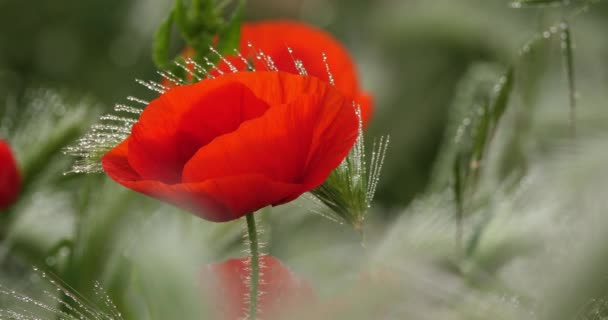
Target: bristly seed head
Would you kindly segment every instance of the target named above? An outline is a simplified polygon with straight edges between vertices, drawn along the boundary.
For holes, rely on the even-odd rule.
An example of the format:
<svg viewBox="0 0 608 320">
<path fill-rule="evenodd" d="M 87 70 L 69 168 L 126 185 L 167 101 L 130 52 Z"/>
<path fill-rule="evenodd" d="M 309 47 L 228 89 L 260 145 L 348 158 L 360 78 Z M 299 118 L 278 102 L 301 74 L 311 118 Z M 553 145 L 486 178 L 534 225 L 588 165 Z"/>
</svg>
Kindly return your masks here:
<svg viewBox="0 0 608 320">
<path fill-rule="evenodd" d="M 318 209 L 314 212 L 321 212 L 322 216 L 329 217 L 333 221 L 343 222 L 352 225 L 357 231 L 362 232 L 363 225 L 367 214 L 375 195 L 390 138 L 385 136 L 374 142 L 371 152 L 371 160 L 368 168 L 360 109 L 356 106 L 356 113 L 360 120 L 358 137 L 351 151 L 341 164 L 335 169 L 321 186 L 311 191 Z M 330 211 L 319 208 L 319 204 L 323 205 Z"/>
<path fill-rule="evenodd" d="M 0 285 L 0 296 L 13 300 L 14 302 L 10 308 L 0 308 L 0 319 L 8 319 L 31 320 L 45 319 L 50 315 L 59 320 L 124 320 L 120 312 L 100 284 L 96 282 L 93 289 L 94 297 L 95 302 L 86 298 L 74 290 L 61 280 L 53 275 L 40 270 L 36 267 L 33 267 L 34 273 L 40 278 L 45 279 L 57 289 L 52 292 L 46 290 L 42 293 L 54 303 L 42 302 L 14 290 L 10 290 Z"/>
</svg>

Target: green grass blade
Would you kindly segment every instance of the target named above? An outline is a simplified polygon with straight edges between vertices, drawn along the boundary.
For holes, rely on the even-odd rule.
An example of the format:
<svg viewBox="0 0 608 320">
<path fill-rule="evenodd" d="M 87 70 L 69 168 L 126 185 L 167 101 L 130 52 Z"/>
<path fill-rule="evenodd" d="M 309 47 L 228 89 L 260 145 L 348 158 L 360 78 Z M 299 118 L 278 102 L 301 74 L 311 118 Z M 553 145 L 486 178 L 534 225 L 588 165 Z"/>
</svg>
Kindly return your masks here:
<svg viewBox="0 0 608 320">
<path fill-rule="evenodd" d="M 574 73 L 573 51 L 572 42 L 572 36 L 570 27 L 566 20 L 563 20 L 560 24 L 560 28 L 562 31 L 560 36 L 561 42 L 561 51 L 568 84 L 569 96 L 570 116 L 569 120 L 572 133 L 575 133 L 576 105 L 576 89 Z"/>
</svg>

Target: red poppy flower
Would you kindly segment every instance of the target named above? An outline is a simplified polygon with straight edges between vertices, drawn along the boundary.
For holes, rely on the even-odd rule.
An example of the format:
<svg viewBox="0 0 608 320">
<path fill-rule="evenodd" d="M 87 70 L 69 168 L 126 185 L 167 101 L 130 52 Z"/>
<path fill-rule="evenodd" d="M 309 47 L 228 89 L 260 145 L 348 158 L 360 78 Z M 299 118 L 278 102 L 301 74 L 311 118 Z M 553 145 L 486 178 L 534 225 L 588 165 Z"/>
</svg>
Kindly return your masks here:
<svg viewBox="0 0 608 320">
<path fill-rule="evenodd" d="M 286 266 L 277 259 L 271 256 L 261 256 L 260 261 L 262 267 L 259 288 L 261 294 L 258 303 L 258 316 L 263 319 L 289 319 L 288 314 L 295 309 L 306 307 L 315 303 L 315 297 L 313 291 L 308 283 L 300 279 Z M 249 270 L 246 258 L 233 259 L 220 263 L 208 265 L 202 272 L 202 278 L 204 293 L 210 298 L 215 315 L 214 319 L 236 320 L 246 318 L 248 305 L 247 300 L 249 289 L 245 282 L 249 274 Z"/>
<path fill-rule="evenodd" d="M 244 56 L 253 60 L 258 70 L 265 70 L 262 61 L 254 59 L 256 52 L 252 49 L 261 50 L 272 58 L 278 70 L 294 73 L 298 73 L 293 59 L 301 60 L 308 74 L 319 78 L 325 81 L 330 81 L 327 69 L 328 65 L 334 79 L 335 85 L 345 96 L 356 101 L 360 104 L 364 123 L 368 122 L 371 116 L 373 105 L 371 95 L 361 91 L 355 65 L 347 50 L 330 34 L 322 30 L 306 24 L 292 21 L 265 21 L 256 23 L 246 23 L 242 25 L 239 49 Z M 323 61 L 322 52 L 327 55 L 327 64 Z M 249 42 L 253 44 L 253 49 L 247 46 Z M 286 48 L 292 48 L 292 55 Z M 245 64 L 240 60 L 236 63 Z"/>
<path fill-rule="evenodd" d="M 254 23 L 246 23 L 242 24 L 239 50 L 243 57 L 252 62 L 257 70 L 267 70 L 264 61 L 255 58 L 259 51 L 272 58 L 277 70 L 298 74 L 294 60 L 300 60 L 307 71 L 308 75 L 316 77 L 328 82 L 330 81 L 327 67 L 329 66 L 336 87 L 348 98 L 355 101 L 360 105 L 363 123 L 366 127 L 373 113 L 373 98 L 368 93 L 361 91 L 355 65 L 347 50 L 335 39 L 329 33 L 306 24 L 290 21 L 266 21 Z M 243 70 L 247 67 L 240 57 L 227 55 L 226 59 L 239 70 Z M 193 57 L 193 51 L 188 47 L 182 54 L 186 57 Z M 225 63 L 219 63 L 218 68 L 225 71 L 230 70 Z M 326 53 L 327 61 L 323 60 L 322 53 Z M 292 48 L 292 53 L 288 52 L 288 48 Z M 247 44 L 252 43 L 252 48 Z"/>
<path fill-rule="evenodd" d="M 277 205 L 293 200 L 303 193 L 321 185 L 333 169 L 345 158 L 357 138 L 358 121 L 350 101 L 334 87 L 319 79 L 280 72 L 239 72 L 201 81 L 196 84 L 172 88 L 146 107 L 128 138 L 101 158 L 105 173 L 120 184 L 137 191 L 182 207 L 205 219 L 218 222 L 236 219 L 268 205 Z"/>
<path fill-rule="evenodd" d="M 4 140 L 0 139 L 0 210 L 8 208 L 16 199 L 19 193 L 21 186 L 21 177 L 14 157 L 9 145 Z"/>
</svg>

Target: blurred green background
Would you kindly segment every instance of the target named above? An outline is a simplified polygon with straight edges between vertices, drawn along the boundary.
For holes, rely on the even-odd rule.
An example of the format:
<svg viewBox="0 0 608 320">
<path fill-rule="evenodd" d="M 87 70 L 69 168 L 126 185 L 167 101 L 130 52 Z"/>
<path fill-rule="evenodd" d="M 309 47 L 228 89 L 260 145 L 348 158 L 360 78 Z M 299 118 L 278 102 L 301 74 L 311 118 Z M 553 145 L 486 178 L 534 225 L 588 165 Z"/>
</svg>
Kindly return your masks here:
<svg viewBox="0 0 608 320">
<path fill-rule="evenodd" d="M 570 149 L 568 89 L 558 34 L 538 42 L 531 54 L 520 55 L 523 45 L 588 1 L 571 0 L 569 6 L 513 9 L 508 0 L 249 0 L 246 12 L 246 20 L 289 18 L 305 21 L 330 31 L 350 50 L 358 65 L 363 87 L 374 94 L 376 110 L 367 135 L 368 140 L 390 133 L 391 142 L 369 224 L 369 251 L 361 250 L 359 236 L 347 227 L 335 225 L 310 213 L 306 203 L 294 203 L 258 214 L 268 250 L 310 281 L 322 298 L 349 290 L 369 264 L 380 261 L 395 266 L 409 305 L 412 319 L 488 319 L 487 310 L 515 309 L 516 319 L 533 304 L 525 305 L 525 299 L 543 301 L 550 287 L 566 279 L 553 266 L 570 264 L 572 251 L 583 255 L 603 239 L 606 180 L 606 149 L 608 64 L 608 2 L 601 2 L 571 19 L 578 104 L 576 148 Z M 59 151 L 83 133 L 101 113 L 130 97 L 150 94 L 133 80 L 158 78 L 150 56 L 153 34 L 173 2 L 169 0 L 0 0 L 0 135 L 10 140 L 26 177 L 26 187 L 19 201 L 0 222 L 0 285 L 16 286 L 30 295 L 50 301 L 39 289 L 43 284 L 29 271 L 32 264 L 47 266 L 83 295 L 91 293 L 93 281 L 100 280 L 128 319 L 195 319 L 198 312 L 198 270 L 206 263 L 242 255 L 240 223 L 212 224 L 120 187 L 103 175 L 63 175 L 74 161 Z M 497 134 L 495 150 L 519 136 L 504 166 L 521 170 L 522 182 L 509 185 L 509 179 L 482 181 L 482 199 L 473 208 L 464 234 L 470 235 L 489 224 L 476 252 L 460 261 L 454 257 L 454 200 L 430 181 L 440 173 L 432 171 L 443 144 L 453 140 L 454 112 L 471 79 L 482 78 L 488 92 L 506 66 L 517 66 L 517 79 L 502 129 Z M 585 242 L 587 228 L 598 238 Z M 178 53 L 182 44 L 175 43 L 173 50 Z M 0 309 L 6 305 L 0 296 Z"/>
</svg>

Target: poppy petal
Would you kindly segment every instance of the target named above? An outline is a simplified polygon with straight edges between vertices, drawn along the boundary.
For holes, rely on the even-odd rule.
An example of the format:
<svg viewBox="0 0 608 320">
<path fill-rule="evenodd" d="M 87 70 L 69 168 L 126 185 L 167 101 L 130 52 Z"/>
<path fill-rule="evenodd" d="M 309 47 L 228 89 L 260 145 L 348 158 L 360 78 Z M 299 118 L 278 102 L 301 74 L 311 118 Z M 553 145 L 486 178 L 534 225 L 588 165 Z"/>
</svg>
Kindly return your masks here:
<svg viewBox="0 0 608 320">
<path fill-rule="evenodd" d="M 259 290 L 263 292 L 258 301 L 259 316 L 265 319 L 288 319 L 289 313 L 294 309 L 312 305 L 315 301 L 315 295 L 309 283 L 301 279 L 279 260 L 271 256 L 265 255 L 260 257 L 261 274 Z M 246 257 L 208 265 L 201 271 L 201 278 L 205 295 L 211 299 L 215 315 L 214 319 L 232 320 L 243 319 L 246 315 L 246 299 L 250 291 L 244 281 L 249 275 L 249 269 Z"/>
<path fill-rule="evenodd" d="M 302 193 L 303 185 L 280 182 L 258 174 L 248 174 L 239 176 L 211 179 L 201 183 L 194 183 L 178 185 L 176 187 L 189 193 L 192 198 L 190 202 L 190 207 L 185 208 L 210 221 L 219 222 L 223 222 L 237 219 L 254 212 L 273 203 L 277 203 L 295 193 Z M 201 201 L 201 196 L 206 197 Z"/>
<path fill-rule="evenodd" d="M 223 135 L 198 151 L 185 166 L 182 179 L 186 183 L 226 176 L 233 176 L 254 173 L 259 173 L 278 181 L 290 183 L 306 183 L 306 187 L 313 187 L 320 184 L 346 155 L 354 142 L 357 132 L 357 120 L 351 105 L 345 98 L 336 91 L 327 86 L 325 92 L 300 97 L 289 104 L 273 107 L 262 117 L 246 122 L 237 130 L 230 134 Z M 328 151 L 322 159 L 314 156 L 323 151 Z M 309 162 L 312 147 L 314 150 L 313 159 Z M 326 160 L 323 165 L 319 160 Z M 339 114 L 342 119 L 337 119 Z"/>
<path fill-rule="evenodd" d="M 171 185 L 151 180 L 124 180 L 107 172 L 111 177 L 123 186 L 154 198 L 160 199 L 193 213 L 207 220 L 215 222 L 223 222 L 237 219 L 264 207 L 271 203 L 277 202 L 302 189 L 301 185 L 277 182 L 261 175 L 252 174 L 235 177 L 226 177 L 208 180 L 200 183 L 179 184 Z M 113 160 L 107 159 L 106 166 L 110 167 L 107 162 Z"/>
<path fill-rule="evenodd" d="M 294 59 L 301 60 L 308 74 L 321 79 L 326 82 L 330 82 L 326 65 L 321 54 L 325 53 L 327 57 L 327 62 L 329 66 L 337 87 L 343 94 L 349 97 L 354 97 L 358 90 L 358 80 L 355 70 L 354 62 L 344 47 L 328 33 L 322 30 L 306 24 L 290 21 L 269 21 L 265 22 L 243 24 L 242 29 L 240 47 L 242 54 L 255 61 L 257 70 L 265 70 L 263 61 L 254 58 L 256 53 L 255 49 L 260 50 L 272 58 L 278 70 L 299 74 L 295 66 Z M 253 44 L 253 49 L 249 47 L 249 43 Z M 292 49 L 292 54 L 287 49 L 288 47 Z"/>
<path fill-rule="evenodd" d="M 248 88 L 240 83 L 232 81 L 228 77 L 216 80 L 212 79 L 190 86 L 175 87 L 159 98 L 151 102 L 133 128 L 130 143 L 129 163 L 142 178 L 157 180 L 167 183 L 179 183 L 183 165 L 200 147 L 205 145 L 215 137 L 235 130 L 242 122 L 262 115 L 268 107 L 266 103 L 256 98 Z"/>
<path fill-rule="evenodd" d="M 318 78 L 326 82 L 331 82 L 328 69 L 337 88 L 347 97 L 358 101 L 361 105 L 364 127 L 367 127 L 373 108 L 373 102 L 367 94 L 361 94 L 356 66 L 348 51 L 330 34 L 325 31 L 303 23 L 284 20 L 271 20 L 262 22 L 246 23 L 242 24 L 239 51 L 242 56 L 232 55 L 225 56 L 223 60 L 218 63 L 217 68 L 228 74 L 234 67 L 238 70 L 248 70 L 250 63 L 257 71 L 268 70 L 266 59 L 260 59 L 260 52 L 271 59 L 277 70 L 294 74 L 301 74 L 296 65 L 296 61 L 302 65 L 308 75 Z M 186 48 L 182 54 L 185 57 L 193 57 L 194 51 L 190 48 Z M 220 72 L 211 69 L 211 75 L 219 76 Z M 173 86 L 169 81 L 164 81 L 165 86 Z M 229 62 L 233 66 L 229 66 L 225 61 Z M 193 66 L 188 67 L 193 70 Z M 187 76 L 190 81 L 191 76 Z"/>
<path fill-rule="evenodd" d="M 217 179 L 212 179 L 201 183 L 179 184 L 172 185 L 152 180 L 142 180 L 130 166 L 127 160 L 128 144 L 126 140 L 102 158 L 102 164 L 105 172 L 113 179 L 122 185 L 128 188 L 155 198 L 161 199 L 191 212 L 205 219 L 212 221 L 227 221 L 235 219 L 264 207 L 271 203 L 277 202 L 287 197 L 301 189 L 301 185 L 283 183 L 275 181 L 261 175 L 252 174 L 235 177 L 224 177 Z"/>
<path fill-rule="evenodd" d="M 182 154 L 187 155 L 189 159 L 200 147 L 206 145 L 215 138 L 221 135 L 232 132 L 238 128 L 242 122 L 259 117 L 264 114 L 269 107 L 265 102 L 259 99 L 244 84 L 237 82 L 229 82 L 224 85 L 210 92 L 198 105 L 194 106 L 182 116 L 178 128 L 178 141 Z"/>
<path fill-rule="evenodd" d="M 104 171 L 113 179 L 117 181 L 120 180 L 125 180 L 132 181 L 141 179 L 139 175 L 130 165 L 128 161 L 129 137 L 121 143 L 103 156 L 101 160 Z"/>
</svg>

